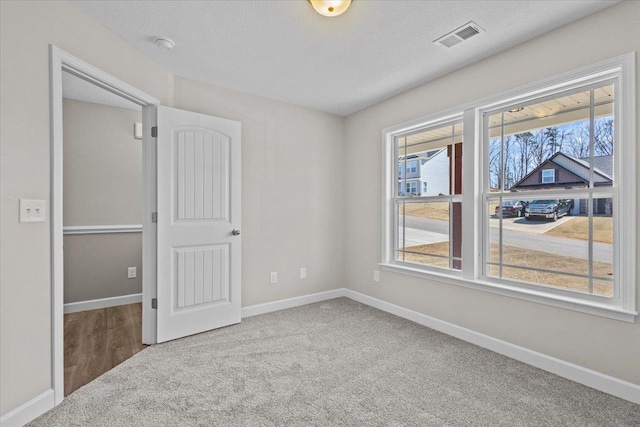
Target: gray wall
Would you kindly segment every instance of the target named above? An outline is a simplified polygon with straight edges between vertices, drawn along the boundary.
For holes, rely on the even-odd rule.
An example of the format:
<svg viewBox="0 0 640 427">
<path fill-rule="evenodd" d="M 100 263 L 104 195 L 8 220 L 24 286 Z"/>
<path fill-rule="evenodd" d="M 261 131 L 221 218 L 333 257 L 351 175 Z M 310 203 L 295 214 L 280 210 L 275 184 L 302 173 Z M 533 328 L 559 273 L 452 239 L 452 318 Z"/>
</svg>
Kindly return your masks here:
<svg viewBox="0 0 640 427">
<path fill-rule="evenodd" d="M 64 226 L 97 225 L 134 225 L 142 223 L 142 141 L 133 138 L 133 124 L 140 121 L 142 112 L 68 99 L 63 100 L 64 166 Z M 120 233 L 114 234 L 67 235 L 64 238 L 64 302 L 68 303 L 140 293 L 142 289 L 142 234 Z M 137 278 L 127 279 L 127 267 L 137 267 Z"/>
<path fill-rule="evenodd" d="M 64 297 L 65 303 L 69 303 L 141 293 L 142 239 L 142 233 L 122 233 L 120 234 L 103 234 L 73 235 L 65 236 L 64 241 L 65 260 L 64 267 L 65 282 L 64 287 Z M 137 279 L 127 279 L 127 267 L 137 267 Z"/>
<path fill-rule="evenodd" d="M 170 105 L 172 101 L 172 76 L 114 34 L 66 2 L 13 2 L 1 1 L 0 9 L 0 112 L 0 280 L 0 413 L 4 414 L 51 388 L 51 278 L 50 223 L 22 224 L 18 223 L 18 199 L 23 198 L 50 200 L 50 152 L 49 45 L 53 44 L 145 92 L 160 99 L 163 104 Z"/>
<path fill-rule="evenodd" d="M 174 81 L 175 93 L 175 107 L 242 121 L 242 305 L 246 306 L 344 287 L 343 239 L 344 231 L 344 205 L 341 197 L 344 187 L 344 174 L 342 134 L 343 121 L 341 117 L 193 81 L 176 76 Z M 269 271 L 278 271 L 278 284 L 269 285 Z M 299 279 L 299 267 L 307 267 L 307 279 Z"/>
<path fill-rule="evenodd" d="M 64 161 L 64 226 L 95 225 L 124 225 L 141 224 L 143 204 L 142 193 L 142 141 L 134 138 L 133 127 L 135 122 L 141 122 L 141 112 L 131 110 L 68 99 L 64 99 L 63 105 Z"/>
<path fill-rule="evenodd" d="M 632 51 L 640 52 L 640 2 L 623 2 L 609 8 L 405 93 L 349 116 L 345 124 L 346 159 L 358 158 L 361 168 L 347 170 L 346 203 L 347 207 L 346 248 L 347 259 L 346 281 L 352 289 L 476 331 L 640 385 L 640 323 L 633 324 L 451 285 L 432 280 L 426 280 L 383 270 L 379 284 L 372 281 L 372 272 L 381 260 L 382 189 L 381 150 L 371 148 L 380 147 L 381 130 L 385 127 L 459 105 Z M 637 135 L 640 135 L 640 119 L 637 120 Z M 357 191 L 364 187 L 370 187 L 368 192 Z M 637 73 L 636 89 L 640 89 Z M 638 141 L 624 141 L 634 145 Z"/>
</svg>

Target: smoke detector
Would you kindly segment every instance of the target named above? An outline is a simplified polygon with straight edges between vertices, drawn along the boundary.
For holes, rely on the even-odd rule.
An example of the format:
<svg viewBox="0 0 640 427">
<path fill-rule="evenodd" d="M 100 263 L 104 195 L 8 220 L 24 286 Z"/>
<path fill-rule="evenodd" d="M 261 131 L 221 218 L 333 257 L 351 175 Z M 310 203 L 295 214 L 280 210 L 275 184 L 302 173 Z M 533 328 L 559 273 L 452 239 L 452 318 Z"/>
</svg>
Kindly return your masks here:
<svg viewBox="0 0 640 427">
<path fill-rule="evenodd" d="M 482 28 L 472 21 L 470 21 L 462 26 L 439 38 L 433 41 L 438 45 L 449 48 L 470 38 L 484 31 Z"/>
<path fill-rule="evenodd" d="M 172 40 L 166 37 L 156 37 L 154 40 L 156 44 L 159 49 L 165 51 L 169 51 L 175 46 L 175 42 Z"/>
</svg>

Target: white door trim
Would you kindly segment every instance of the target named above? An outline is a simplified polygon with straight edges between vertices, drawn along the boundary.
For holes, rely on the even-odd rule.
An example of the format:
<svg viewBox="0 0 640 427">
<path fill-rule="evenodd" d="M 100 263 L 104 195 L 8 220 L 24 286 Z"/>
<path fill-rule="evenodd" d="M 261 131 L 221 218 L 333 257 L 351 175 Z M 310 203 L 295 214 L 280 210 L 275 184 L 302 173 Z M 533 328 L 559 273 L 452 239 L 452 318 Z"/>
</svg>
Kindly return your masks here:
<svg viewBox="0 0 640 427">
<path fill-rule="evenodd" d="M 72 55 L 50 44 L 51 159 L 51 193 L 50 206 L 52 307 L 52 387 L 54 391 L 54 405 L 59 404 L 64 399 L 63 326 L 64 300 L 63 295 L 64 290 L 63 225 L 63 145 L 62 72 L 66 71 L 137 104 L 142 107 L 143 128 L 149 129 L 157 124 L 155 110 L 160 101 Z M 156 260 L 156 230 L 150 214 L 156 207 L 155 178 L 156 174 L 155 145 L 149 131 L 143 133 L 143 190 L 144 194 L 143 249 L 143 343 L 155 343 L 155 313 L 151 310 L 150 299 L 155 298 Z"/>
</svg>

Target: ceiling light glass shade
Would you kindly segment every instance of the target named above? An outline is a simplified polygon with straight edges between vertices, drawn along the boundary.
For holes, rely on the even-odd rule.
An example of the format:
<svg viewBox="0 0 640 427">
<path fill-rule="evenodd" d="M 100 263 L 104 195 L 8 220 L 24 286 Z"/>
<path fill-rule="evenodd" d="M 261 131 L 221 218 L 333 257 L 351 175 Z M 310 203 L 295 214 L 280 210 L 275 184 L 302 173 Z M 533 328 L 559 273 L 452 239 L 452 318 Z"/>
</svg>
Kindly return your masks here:
<svg viewBox="0 0 640 427">
<path fill-rule="evenodd" d="M 315 10 L 320 14 L 324 16 L 331 17 L 337 16 L 342 14 L 348 9 L 350 5 L 352 0 L 309 0 L 310 3 Z"/>
</svg>

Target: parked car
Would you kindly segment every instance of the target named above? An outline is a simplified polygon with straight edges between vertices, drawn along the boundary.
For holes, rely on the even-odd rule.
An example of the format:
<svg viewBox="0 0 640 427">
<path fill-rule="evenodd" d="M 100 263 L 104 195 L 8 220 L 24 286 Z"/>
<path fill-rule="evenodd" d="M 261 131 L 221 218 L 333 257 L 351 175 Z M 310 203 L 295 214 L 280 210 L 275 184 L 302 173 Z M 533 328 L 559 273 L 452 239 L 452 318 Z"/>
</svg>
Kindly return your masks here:
<svg viewBox="0 0 640 427">
<path fill-rule="evenodd" d="M 505 200 L 502 204 L 502 213 L 503 217 L 519 217 L 524 216 L 526 207 L 528 203 L 524 201 L 516 200 Z M 496 206 L 495 211 L 495 215 L 499 215 L 500 211 L 500 206 Z"/>
<path fill-rule="evenodd" d="M 529 203 L 525 210 L 525 217 L 527 220 L 540 219 L 550 219 L 554 221 L 563 216 L 570 214 L 573 207 L 573 200 L 569 199 L 546 199 L 542 200 L 535 200 Z"/>
</svg>

